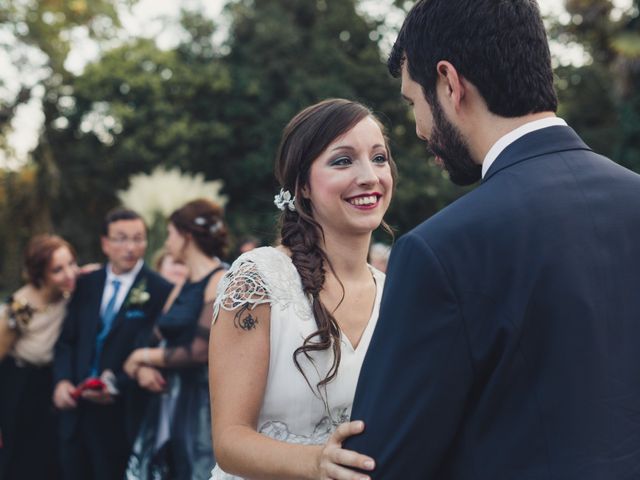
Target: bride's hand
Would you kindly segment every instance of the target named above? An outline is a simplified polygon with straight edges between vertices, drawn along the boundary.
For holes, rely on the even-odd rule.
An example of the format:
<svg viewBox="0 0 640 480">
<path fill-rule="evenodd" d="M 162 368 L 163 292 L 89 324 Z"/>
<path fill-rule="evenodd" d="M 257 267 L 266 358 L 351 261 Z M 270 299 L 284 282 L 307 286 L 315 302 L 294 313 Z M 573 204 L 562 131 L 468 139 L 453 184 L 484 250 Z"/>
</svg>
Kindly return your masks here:
<svg viewBox="0 0 640 480">
<path fill-rule="evenodd" d="M 342 449 L 342 443 L 349 437 L 361 433 L 364 429 L 364 423 L 361 421 L 351 421 L 340 425 L 335 431 L 322 448 L 318 461 L 318 470 L 319 474 L 318 478 L 322 480 L 368 480 L 370 477 L 357 472 L 347 467 L 351 467 L 369 471 L 374 469 L 375 465 L 373 459 L 369 457 L 350 450 Z"/>
</svg>

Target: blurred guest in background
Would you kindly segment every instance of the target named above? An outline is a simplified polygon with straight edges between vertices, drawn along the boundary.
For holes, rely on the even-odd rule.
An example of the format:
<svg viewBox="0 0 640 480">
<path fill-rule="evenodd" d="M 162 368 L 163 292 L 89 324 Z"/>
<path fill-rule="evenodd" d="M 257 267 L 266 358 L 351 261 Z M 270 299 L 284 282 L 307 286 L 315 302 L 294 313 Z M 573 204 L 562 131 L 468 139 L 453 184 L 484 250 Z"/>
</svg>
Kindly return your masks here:
<svg viewBox="0 0 640 480">
<path fill-rule="evenodd" d="M 137 430 L 136 419 L 142 415 L 131 409 L 130 399 L 138 388 L 123 372 L 124 361 L 135 347 L 148 341 L 155 321 L 172 289 L 171 284 L 145 266 L 142 259 L 147 246 L 146 227 L 141 217 L 133 210 L 117 209 L 106 214 L 100 244 L 109 261 L 104 267 L 79 279 L 77 288 L 69 304 L 62 331 L 55 350 L 54 371 L 55 388 L 54 403 L 60 410 L 61 459 L 64 478 L 76 480 L 99 479 L 110 480 L 123 478 L 131 443 L 127 430 Z"/>
<path fill-rule="evenodd" d="M 223 222 L 223 210 L 216 204 L 204 198 L 188 203 L 172 213 L 169 220 L 166 250 L 176 261 L 183 262 L 189 270 L 189 276 L 168 309 L 157 321 L 158 347 L 134 350 L 125 364 L 125 371 L 143 387 L 159 393 L 151 402 L 134 445 L 127 469 L 127 479 L 144 480 L 155 479 L 193 480 L 206 479 L 215 462 L 211 440 L 207 356 L 209 334 L 217 285 L 227 267 L 218 257 L 223 256 L 227 247 L 227 230 Z"/>
<path fill-rule="evenodd" d="M 369 262 L 372 266 L 376 268 L 382 272 L 386 272 L 387 266 L 391 251 L 391 247 L 385 244 L 381 243 L 373 243 L 369 250 Z"/>
<path fill-rule="evenodd" d="M 260 247 L 262 242 L 257 237 L 251 236 L 246 236 L 241 238 L 238 244 L 238 249 L 239 255 L 243 254 L 256 248 Z"/>
<path fill-rule="evenodd" d="M 53 388 L 52 364 L 54 345 L 60 333 L 64 317 L 67 300 L 75 288 L 77 272 L 76 253 L 70 244 L 57 235 L 38 235 L 29 242 L 25 252 L 25 267 L 27 283 L 13 294 L 4 305 L 0 305 L 0 358 L 0 383 L 2 391 L 0 398 L 0 479 L 56 479 L 60 477 L 57 465 L 57 447 L 54 409 L 51 400 Z"/>
<path fill-rule="evenodd" d="M 162 248 L 154 255 L 153 264 L 154 269 L 164 278 L 170 282 L 176 287 L 181 286 L 186 280 L 189 274 L 188 268 L 182 261 L 176 260 L 174 256 L 169 253 L 166 248 Z"/>
</svg>

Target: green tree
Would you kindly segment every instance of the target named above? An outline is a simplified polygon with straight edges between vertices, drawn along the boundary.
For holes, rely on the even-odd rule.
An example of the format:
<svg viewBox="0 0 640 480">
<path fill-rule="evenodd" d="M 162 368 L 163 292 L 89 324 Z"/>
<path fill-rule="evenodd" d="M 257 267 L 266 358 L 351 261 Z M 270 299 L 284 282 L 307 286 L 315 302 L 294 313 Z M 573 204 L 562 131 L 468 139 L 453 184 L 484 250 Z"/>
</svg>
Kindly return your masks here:
<svg viewBox="0 0 640 480">
<path fill-rule="evenodd" d="M 73 76 L 65 66 L 71 47 L 74 29 L 83 28 L 88 32 L 89 37 L 99 42 L 113 38 L 119 25 L 117 10 L 118 3 L 131 4 L 135 1 L 99 0 L 6 0 L 0 4 L 0 31 L 3 41 L 0 45 L 3 54 L 11 61 L 17 72 L 0 72 L 0 87 L 16 84 L 14 96 L 5 87 L 0 104 L 0 146 L 6 147 L 6 136 L 10 129 L 11 122 L 18 108 L 33 98 L 36 88 L 43 92 L 42 103 L 45 120 L 38 147 L 33 153 L 27 171 L 34 174 L 34 182 L 20 183 L 21 174 L 5 174 L 4 179 L 6 190 L 14 193 L 19 186 L 20 194 L 11 196 L 2 211 L 4 236 L 7 245 L 23 245 L 32 234 L 55 229 L 51 208 L 58 200 L 58 194 L 62 189 L 59 159 L 51 146 L 52 140 L 49 135 L 58 116 L 58 102 L 68 94 Z M 18 281 L 17 273 L 21 262 L 21 255 L 16 255 L 13 248 L 2 250 L 2 278 L 14 286 Z"/>
<path fill-rule="evenodd" d="M 234 161 L 225 164 L 223 174 L 231 200 L 229 209 L 230 215 L 239 219 L 237 226 L 239 230 L 268 237 L 273 231 L 272 197 L 276 188 L 273 176 L 273 161 L 282 130 L 291 117 L 303 107 L 328 97 L 343 97 L 362 101 L 379 113 L 389 128 L 394 156 L 399 163 L 401 177 L 389 221 L 403 232 L 436 211 L 456 195 L 437 168 L 426 161 L 424 151 L 415 138 L 413 122 L 399 95 L 399 83 L 390 77 L 382 60 L 379 44 L 381 24 L 362 17 L 356 11 L 357 2 L 353 0 L 312 1 L 302 0 L 241 0 L 229 4 L 228 12 L 233 20 L 227 45 L 230 53 L 225 59 L 233 78 L 229 101 L 228 119 L 235 133 L 234 141 L 228 145 L 228 156 Z"/>
<path fill-rule="evenodd" d="M 16 285 L 22 272 L 23 251 L 26 240 L 31 234 L 34 228 L 41 222 L 37 200 L 31 193 L 37 180 L 37 170 L 31 166 L 16 172 L 4 171 L 0 170 L 0 223 L 3 227 L 0 231 L 0 292 L 5 292 Z"/>
<path fill-rule="evenodd" d="M 565 25 L 555 25 L 551 35 L 564 43 L 574 42 L 582 46 L 590 58 L 585 65 L 560 67 L 557 71 L 559 96 L 561 103 L 560 112 L 595 150 L 640 173 L 640 3 L 634 0 L 629 8 L 623 11 L 616 9 L 612 0 L 566 0 L 565 5 L 571 16 L 571 21 Z"/>
<path fill-rule="evenodd" d="M 216 148 L 219 137 L 230 135 L 228 127 L 223 123 L 219 108 L 229 87 L 229 77 L 223 65 L 214 58 L 207 58 L 186 48 L 168 51 L 159 50 L 152 40 L 139 39 L 108 52 L 97 62 L 89 66 L 73 83 L 73 93 L 65 104 L 72 107 L 58 109 L 58 115 L 65 120 L 50 132 L 51 147 L 62 160 L 60 168 L 66 184 L 55 207 L 55 218 L 73 238 L 84 238 L 83 250 L 98 254 L 98 247 L 95 237 L 105 212 L 117 204 L 116 190 L 126 190 L 130 175 L 142 172 L 149 173 L 156 166 L 180 167 L 184 171 L 192 171 L 195 157 L 206 163 L 220 157 Z M 86 207 L 82 210 L 75 208 L 80 198 Z M 93 239 L 83 232 L 93 232 Z"/>
<path fill-rule="evenodd" d="M 228 197 L 227 217 L 236 235 L 251 233 L 272 240 L 276 213 L 272 201 L 276 188 L 273 176 L 273 161 L 283 127 L 298 110 L 321 99 L 336 96 L 358 99 L 375 108 L 389 127 L 394 155 L 400 167 L 401 178 L 389 221 L 403 232 L 442 207 L 459 193 L 428 160 L 420 143 L 415 138 L 413 122 L 399 95 L 399 83 L 390 77 L 381 58 L 376 32 L 379 25 L 356 14 L 356 1 L 309 2 L 305 0 L 235 1 L 226 9 L 231 21 L 229 40 L 219 48 L 211 43 L 216 26 L 196 13 L 183 12 L 181 23 L 186 36 L 182 43 L 170 51 L 160 51 L 152 41 L 140 39 L 106 53 L 72 83 L 69 98 L 57 103 L 57 116 L 48 138 L 57 158 L 61 158 L 60 173 L 66 184 L 56 205 L 56 221 L 71 238 L 85 238 L 78 242 L 82 251 L 98 253 L 96 240 L 82 235 L 82 231 L 95 232 L 105 210 L 116 204 L 115 189 L 125 189 L 130 175 L 141 172 L 148 173 L 157 165 L 180 168 L 186 172 L 203 172 L 208 179 L 223 179 Z M 81 202 L 83 211 L 73 207 Z"/>
</svg>

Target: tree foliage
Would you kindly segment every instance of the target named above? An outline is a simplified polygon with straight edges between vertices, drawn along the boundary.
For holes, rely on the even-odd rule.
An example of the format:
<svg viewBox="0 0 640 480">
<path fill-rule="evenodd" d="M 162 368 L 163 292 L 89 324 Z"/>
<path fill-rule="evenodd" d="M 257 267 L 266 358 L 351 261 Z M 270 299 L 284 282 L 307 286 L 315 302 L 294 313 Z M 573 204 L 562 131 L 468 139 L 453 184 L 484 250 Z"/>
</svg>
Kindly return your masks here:
<svg viewBox="0 0 640 480">
<path fill-rule="evenodd" d="M 233 76 L 230 104 L 231 121 L 240 140 L 231 143 L 229 153 L 232 160 L 224 176 L 231 198 L 229 213 L 243 220 L 236 224 L 239 230 L 268 237 L 273 234 L 271 201 L 274 192 L 273 161 L 283 127 L 301 109 L 324 98 L 341 97 L 358 100 L 372 107 L 382 118 L 390 132 L 393 153 L 399 165 L 402 178 L 389 220 L 403 231 L 414 224 L 419 215 L 426 217 L 452 197 L 452 190 L 435 167 L 426 163 L 426 156 L 415 140 L 413 123 L 399 96 L 399 82 L 390 77 L 383 62 L 376 33 L 379 24 L 357 15 L 354 0 L 332 1 L 282 0 L 241 0 L 228 5 L 233 19 L 228 44 L 230 53 L 225 59 Z"/>
<path fill-rule="evenodd" d="M 54 89 L 69 80 L 72 75 L 65 66 L 72 45 L 72 31 L 77 28 L 85 28 L 89 38 L 100 41 L 112 38 L 115 30 L 119 25 L 117 10 L 118 2 L 111 0 L 6 0 L 0 3 L 0 30 L 3 40 L 0 44 L 0 50 L 9 58 L 19 74 L 18 85 L 13 96 L 5 94 L 0 107 L 0 134 L 4 135 L 18 107 L 31 99 L 34 87 L 44 85 L 46 89 Z M 7 78 L 0 75 L 0 85 L 5 86 Z M 127 4 L 133 4 L 136 0 L 128 0 Z"/>
<path fill-rule="evenodd" d="M 232 0 L 224 10 L 229 34 L 223 44 L 212 40 L 220 27 L 197 12 L 184 11 L 181 18 L 182 40 L 173 48 L 162 50 L 151 40 L 139 37 L 106 50 L 77 77 L 65 69 L 71 29 L 82 25 L 96 38 L 109 41 L 117 34 L 117 0 L 11 0 L 0 5 L 0 29 L 10 29 L 25 48 L 37 48 L 46 60 L 35 66 L 49 72 L 38 80 L 43 90 L 44 127 L 30 166 L 21 172 L 0 174 L 0 265 L 4 287 L 16 285 L 20 259 L 17 253 L 30 234 L 52 229 L 69 238 L 78 248 L 83 262 L 100 258 L 98 235 L 103 214 L 118 203 L 116 192 L 127 188 L 132 175 L 150 173 L 155 167 L 177 168 L 189 174 L 203 174 L 207 180 L 224 180 L 228 220 L 236 236 L 252 234 L 269 241 L 275 238 L 273 196 L 276 191 L 272 165 L 283 127 L 299 109 L 330 96 L 356 99 L 372 107 L 385 123 L 400 176 L 387 220 L 401 234 L 445 206 L 464 191 L 450 184 L 441 170 L 427 157 L 423 144 L 416 139 L 413 118 L 399 96 L 399 81 L 388 75 L 381 50 L 383 24 L 357 13 L 358 0 Z M 566 0 L 573 21 L 552 26 L 551 37 L 565 44 L 579 43 L 592 60 L 584 65 L 566 65 L 556 68 L 561 114 L 595 149 L 640 172 L 640 40 L 638 25 L 638 0 L 626 12 L 615 12 L 612 0 Z M 13 100 L 0 105 L 0 131 L 11 119 L 17 106 L 31 98 L 33 85 L 26 81 Z M 25 72 L 30 62 L 19 55 L 15 61 Z M 406 1 L 394 0 L 395 8 L 408 9 Z"/>
<path fill-rule="evenodd" d="M 0 289 L 18 282 L 22 247 L 30 236 L 36 233 L 54 230 L 58 223 L 53 221 L 51 208 L 58 200 L 58 192 L 64 188 L 56 154 L 46 133 L 57 116 L 57 103 L 69 90 L 69 84 L 75 76 L 66 69 L 66 63 L 71 47 L 74 31 L 84 29 L 90 38 L 100 42 L 112 38 L 118 27 L 117 2 L 113 0 L 6 0 L 0 3 L 0 51 L 11 63 L 16 71 L 0 73 L 0 147 L 7 148 L 6 137 L 10 130 L 11 123 L 20 107 L 34 98 L 34 92 L 40 90 L 45 119 L 43 131 L 37 149 L 32 153 L 31 163 L 25 170 L 32 181 L 24 183 L 24 172 L 16 174 L 3 172 L 4 191 L 9 193 L 9 201 L 3 205 L 0 217 L 4 220 L 1 237 L 5 247 L 0 254 Z M 129 5 L 136 0 L 126 0 Z"/>
<path fill-rule="evenodd" d="M 53 208 L 56 225 L 79 244 L 81 251 L 98 254 L 96 240 L 81 232 L 96 232 L 103 213 L 118 202 L 114 191 L 125 188 L 131 175 L 162 165 L 193 173 L 202 172 L 209 179 L 223 179 L 228 197 L 227 216 L 235 235 L 255 234 L 270 242 L 275 237 L 273 196 L 276 189 L 272 164 L 283 127 L 299 109 L 327 97 L 355 98 L 375 108 L 389 128 L 394 155 L 400 167 L 401 178 L 390 222 L 404 231 L 437 210 L 457 194 L 436 166 L 427 162 L 425 152 L 415 140 L 413 121 L 399 99 L 399 83 L 388 75 L 374 34 L 377 24 L 357 15 L 354 1 L 310 2 L 306 0 L 235 1 L 226 8 L 232 24 L 227 42 L 216 48 L 211 41 L 216 25 L 192 12 L 183 12 L 181 23 L 187 37 L 174 49 L 162 52 L 152 41 L 140 39 L 108 52 L 71 83 L 68 95 L 58 103 L 47 136 L 65 184 Z M 76 209 L 79 198 L 86 209 Z"/>
<path fill-rule="evenodd" d="M 574 42 L 580 45 L 591 59 L 584 65 L 562 67 L 557 70 L 559 95 L 561 103 L 561 114 L 583 137 L 591 147 L 640 173 L 640 7 L 638 0 L 633 1 L 631 7 L 625 10 L 616 9 L 611 0 L 566 0 L 565 5 L 572 19 L 568 24 L 556 24 L 551 34 L 564 43 Z"/>
</svg>

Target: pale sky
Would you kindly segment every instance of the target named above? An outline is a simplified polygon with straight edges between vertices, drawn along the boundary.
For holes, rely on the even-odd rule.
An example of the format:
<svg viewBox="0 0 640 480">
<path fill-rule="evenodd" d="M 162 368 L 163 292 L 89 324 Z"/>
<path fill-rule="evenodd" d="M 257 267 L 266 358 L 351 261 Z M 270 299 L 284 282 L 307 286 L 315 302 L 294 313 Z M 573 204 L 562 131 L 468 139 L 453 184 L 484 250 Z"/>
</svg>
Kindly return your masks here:
<svg viewBox="0 0 640 480">
<path fill-rule="evenodd" d="M 181 33 L 179 28 L 171 25 L 171 19 L 176 19 L 181 8 L 203 11 L 214 20 L 220 13 L 224 0 L 140 0 L 131 13 L 123 11 L 120 16 L 127 33 L 133 36 L 142 35 L 155 38 L 160 48 L 169 48 L 179 41 Z M 43 88 L 34 90 L 34 98 L 27 104 L 20 107 L 13 121 L 13 131 L 9 138 L 9 142 L 14 152 L 7 155 L 0 150 L 0 166 L 18 166 L 26 160 L 28 153 L 37 145 L 37 134 L 42 125 L 41 99 Z M 68 69 L 79 74 L 87 63 L 98 58 L 100 52 L 95 43 L 88 39 L 85 30 L 78 28 L 71 32 L 71 37 L 75 46 L 69 56 L 66 65 Z M 403 14 L 397 11 L 390 13 L 392 0 L 362 0 L 360 10 L 376 18 L 384 18 L 390 26 L 401 26 Z M 562 63 L 581 63 L 585 61 L 584 52 L 577 46 L 552 44 L 552 52 L 557 60 Z M 564 10 L 562 0 L 538 0 L 543 14 L 558 17 L 564 22 L 570 21 L 570 17 Z M 0 58 L 0 70 L 7 72 L 15 69 L 7 58 Z M 631 0 L 613 0 L 619 8 L 624 8 L 631 4 Z M 0 88 L 0 95 L 11 95 L 12 84 L 8 82 L 4 92 Z M 30 58 L 38 62 L 38 52 L 29 52 Z M 225 35 L 223 29 L 219 35 Z M 0 31 L 0 42 L 3 39 Z M 13 91 L 17 88 L 14 84 Z"/>
</svg>

